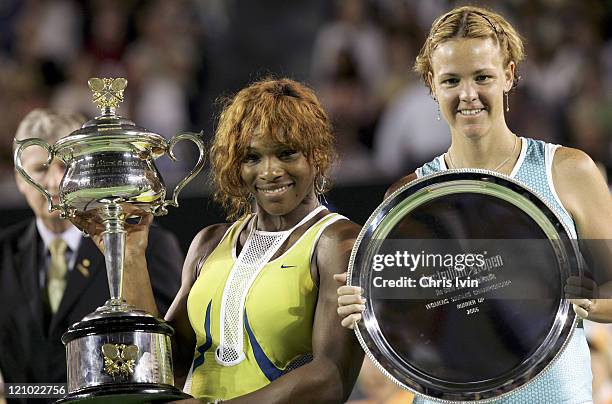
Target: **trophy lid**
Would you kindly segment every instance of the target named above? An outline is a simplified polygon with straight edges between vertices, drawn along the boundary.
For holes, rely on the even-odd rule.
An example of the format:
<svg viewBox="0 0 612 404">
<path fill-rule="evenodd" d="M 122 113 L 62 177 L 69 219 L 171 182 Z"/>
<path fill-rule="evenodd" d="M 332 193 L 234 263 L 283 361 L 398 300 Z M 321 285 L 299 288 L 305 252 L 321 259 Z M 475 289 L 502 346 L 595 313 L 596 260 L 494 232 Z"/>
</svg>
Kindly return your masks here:
<svg viewBox="0 0 612 404">
<path fill-rule="evenodd" d="M 101 147 L 106 150 L 125 151 L 141 150 L 149 152 L 154 159 L 165 153 L 166 145 L 165 139 L 160 135 L 138 126 L 131 121 L 116 114 L 116 109 L 123 100 L 123 93 L 127 85 L 127 80 L 123 78 L 90 78 L 87 83 L 92 92 L 92 100 L 101 110 L 102 114 L 87 122 L 79 129 L 73 132 L 68 136 L 59 140 L 54 146 L 58 157 L 65 161 L 82 154 L 97 150 Z"/>
<path fill-rule="evenodd" d="M 66 344 L 74 339 L 88 335 L 101 334 L 112 332 L 129 332 L 140 331 L 160 333 L 172 336 L 175 330 L 164 320 L 156 317 L 145 311 L 128 304 L 124 301 L 114 301 L 111 299 L 78 322 L 73 324 L 62 337 L 62 341 Z"/>
<path fill-rule="evenodd" d="M 170 336 L 174 335 L 174 329 L 164 320 L 153 316 L 147 313 L 137 310 L 131 313 L 123 313 L 123 315 L 111 314 L 113 315 L 106 314 L 100 315 L 99 311 L 92 313 L 70 327 L 62 336 L 62 342 L 66 344 L 75 339 L 91 335 L 102 335 L 111 333 L 130 332 L 142 332 L 164 334 Z"/>
</svg>

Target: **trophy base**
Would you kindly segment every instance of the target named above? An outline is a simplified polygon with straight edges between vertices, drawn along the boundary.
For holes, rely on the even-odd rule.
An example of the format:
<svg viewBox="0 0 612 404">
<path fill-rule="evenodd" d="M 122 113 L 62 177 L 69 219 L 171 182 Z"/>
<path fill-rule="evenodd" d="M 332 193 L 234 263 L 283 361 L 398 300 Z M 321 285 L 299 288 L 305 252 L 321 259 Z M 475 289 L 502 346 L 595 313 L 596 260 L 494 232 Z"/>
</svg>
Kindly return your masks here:
<svg viewBox="0 0 612 404">
<path fill-rule="evenodd" d="M 89 387 L 73 393 L 68 394 L 67 396 L 57 401 L 57 403 L 69 403 L 86 402 L 89 404 L 102 404 L 111 403 L 134 404 L 172 401 L 192 398 L 191 396 L 172 386 L 140 383 L 134 383 L 132 384 L 108 385 Z"/>
<path fill-rule="evenodd" d="M 91 400 L 103 402 L 136 403 L 156 401 L 170 401 L 186 397 L 174 385 L 172 362 L 171 337 L 174 331 L 165 321 L 140 310 L 136 310 L 125 304 L 109 302 L 74 325 L 61 337 L 66 347 L 68 390 L 67 400 Z"/>
</svg>

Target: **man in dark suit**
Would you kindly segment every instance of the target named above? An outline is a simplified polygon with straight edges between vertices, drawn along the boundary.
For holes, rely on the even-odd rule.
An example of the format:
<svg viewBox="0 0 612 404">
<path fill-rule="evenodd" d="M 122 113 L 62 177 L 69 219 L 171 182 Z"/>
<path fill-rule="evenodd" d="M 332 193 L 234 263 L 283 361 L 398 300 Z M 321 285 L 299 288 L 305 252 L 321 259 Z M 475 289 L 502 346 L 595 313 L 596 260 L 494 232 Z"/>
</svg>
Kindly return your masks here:
<svg viewBox="0 0 612 404">
<path fill-rule="evenodd" d="M 58 212 L 48 213 L 46 198 L 16 174 L 17 185 L 36 217 L 0 231 L 0 370 L 5 382 L 40 383 L 66 383 L 65 350 L 60 338 L 68 327 L 99 307 L 109 298 L 109 289 L 103 256 L 91 240 L 83 237 L 79 230 L 68 221 L 59 218 Z M 179 288 L 183 258 L 176 236 L 153 225 L 150 232 L 146 257 L 159 311 L 165 314 Z M 79 128 L 85 122 L 81 116 L 37 109 L 29 113 L 20 124 L 15 138 L 39 137 L 51 144 Z M 47 153 L 40 147 L 30 147 L 22 154 L 22 163 L 27 172 L 53 196 L 54 203 L 58 202 L 59 184 L 66 169 L 61 161 L 56 160 L 46 165 Z M 61 253 L 49 252 L 56 244 L 61 244 Z M 57 272 L 59 260 L 64 269 Z"/>
</svg>

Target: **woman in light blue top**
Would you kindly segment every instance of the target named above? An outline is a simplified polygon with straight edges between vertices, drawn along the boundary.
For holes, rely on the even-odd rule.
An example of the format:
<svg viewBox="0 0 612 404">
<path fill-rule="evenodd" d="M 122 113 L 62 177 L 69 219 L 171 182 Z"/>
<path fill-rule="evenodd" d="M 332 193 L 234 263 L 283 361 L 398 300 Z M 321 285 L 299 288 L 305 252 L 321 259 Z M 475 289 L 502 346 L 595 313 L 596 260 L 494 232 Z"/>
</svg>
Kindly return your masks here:
<svg viewBox="0 0 612 404">
<path fill-rule="evenodd" d="M 582 151 L 517 136 L 507 127 L 504 114 L 508 109 L 508 93 L 518 82 L 518 66 L 524 57 L 522 40 L 511 25 L 500 15 L 478 7 L 467 6 L 454 9 L 438 18 L 434 23 L 415 64 L 415 69 L 423 78 L 439 108 L 440 114 L 450 127 L 451 145 L 446 152 L 392 185 L 386 195 L 419 177 L 448 169 L 471 168 L 491 170 L 514 178 L 534 191 L 552 207 L 569 228 L 574 238 L 612 240 L 612 202 L 606 183 L 591 158 Z M 543 375 L 527 386 L 497 401 L 501 403 L 592 403 L 590 357 L 582 328 L 576 330 L 563 353 Z M 339 313 L 344 327 L 353 328 L 356 321 L 360 320 L 364 306 L 357 287 L 341 286 L 338 290 Z M 575 311 L 580 317 L 599 322 L 612 322 L 612 299 L 572 299 Z M 429 402 L 418 396 L 414 403 Z M 346 276 L 337 276 L 338 282 L 346 281 Z"/>
</svg>

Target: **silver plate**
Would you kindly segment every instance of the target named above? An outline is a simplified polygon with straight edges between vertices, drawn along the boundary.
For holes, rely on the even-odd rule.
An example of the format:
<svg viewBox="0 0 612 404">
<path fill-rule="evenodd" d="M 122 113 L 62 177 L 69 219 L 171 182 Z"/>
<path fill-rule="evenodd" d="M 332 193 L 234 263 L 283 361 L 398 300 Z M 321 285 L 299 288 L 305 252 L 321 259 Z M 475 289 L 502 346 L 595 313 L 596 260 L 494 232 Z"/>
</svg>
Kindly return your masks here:
<svg viewBox="0 0 612 404">
<path fill-rule="evenodd" d="M 367 307 L 355 331 L 364 350 L 377 367 L 400 386 L 436 401 L 487 401 L 507 395 L 538 377 L 562 352 L 576 325 L 576 316 L 562 293 L 567 277 L 583 274 L 576 241 L 571 239 L 569 230 L 550 207 L 530 190 L 511 178 L 484 170 L 450 170 L 413 181 L 397 190 L 376 209 L 365 224 L 354 246 L 349 264 L 348 284 L 363 287 Z M 381 256 L 399 251 L 399 247 L 415 255 L 421 253 L 423 260 L 435 248 L 451 252 L 485 252 L 482 266 L 459 271 L 447 271 L 447 262 L 437 268 L 420 267 L 411 271 L 406 261 L 381 269 Z M 451 279 L 452 285 L 438 283 L 435 287 L 421 287 L 419 282 L 426 274 L 436 279 Z M 413 287 L 381 287 L 381 279 L 398 281 L 395 285 L 406 285 L 410 277 L 414 279 Z M 469 280 L 469 273 L 478 284 L 456 285 L 456 279 Z"/>
</svg>

